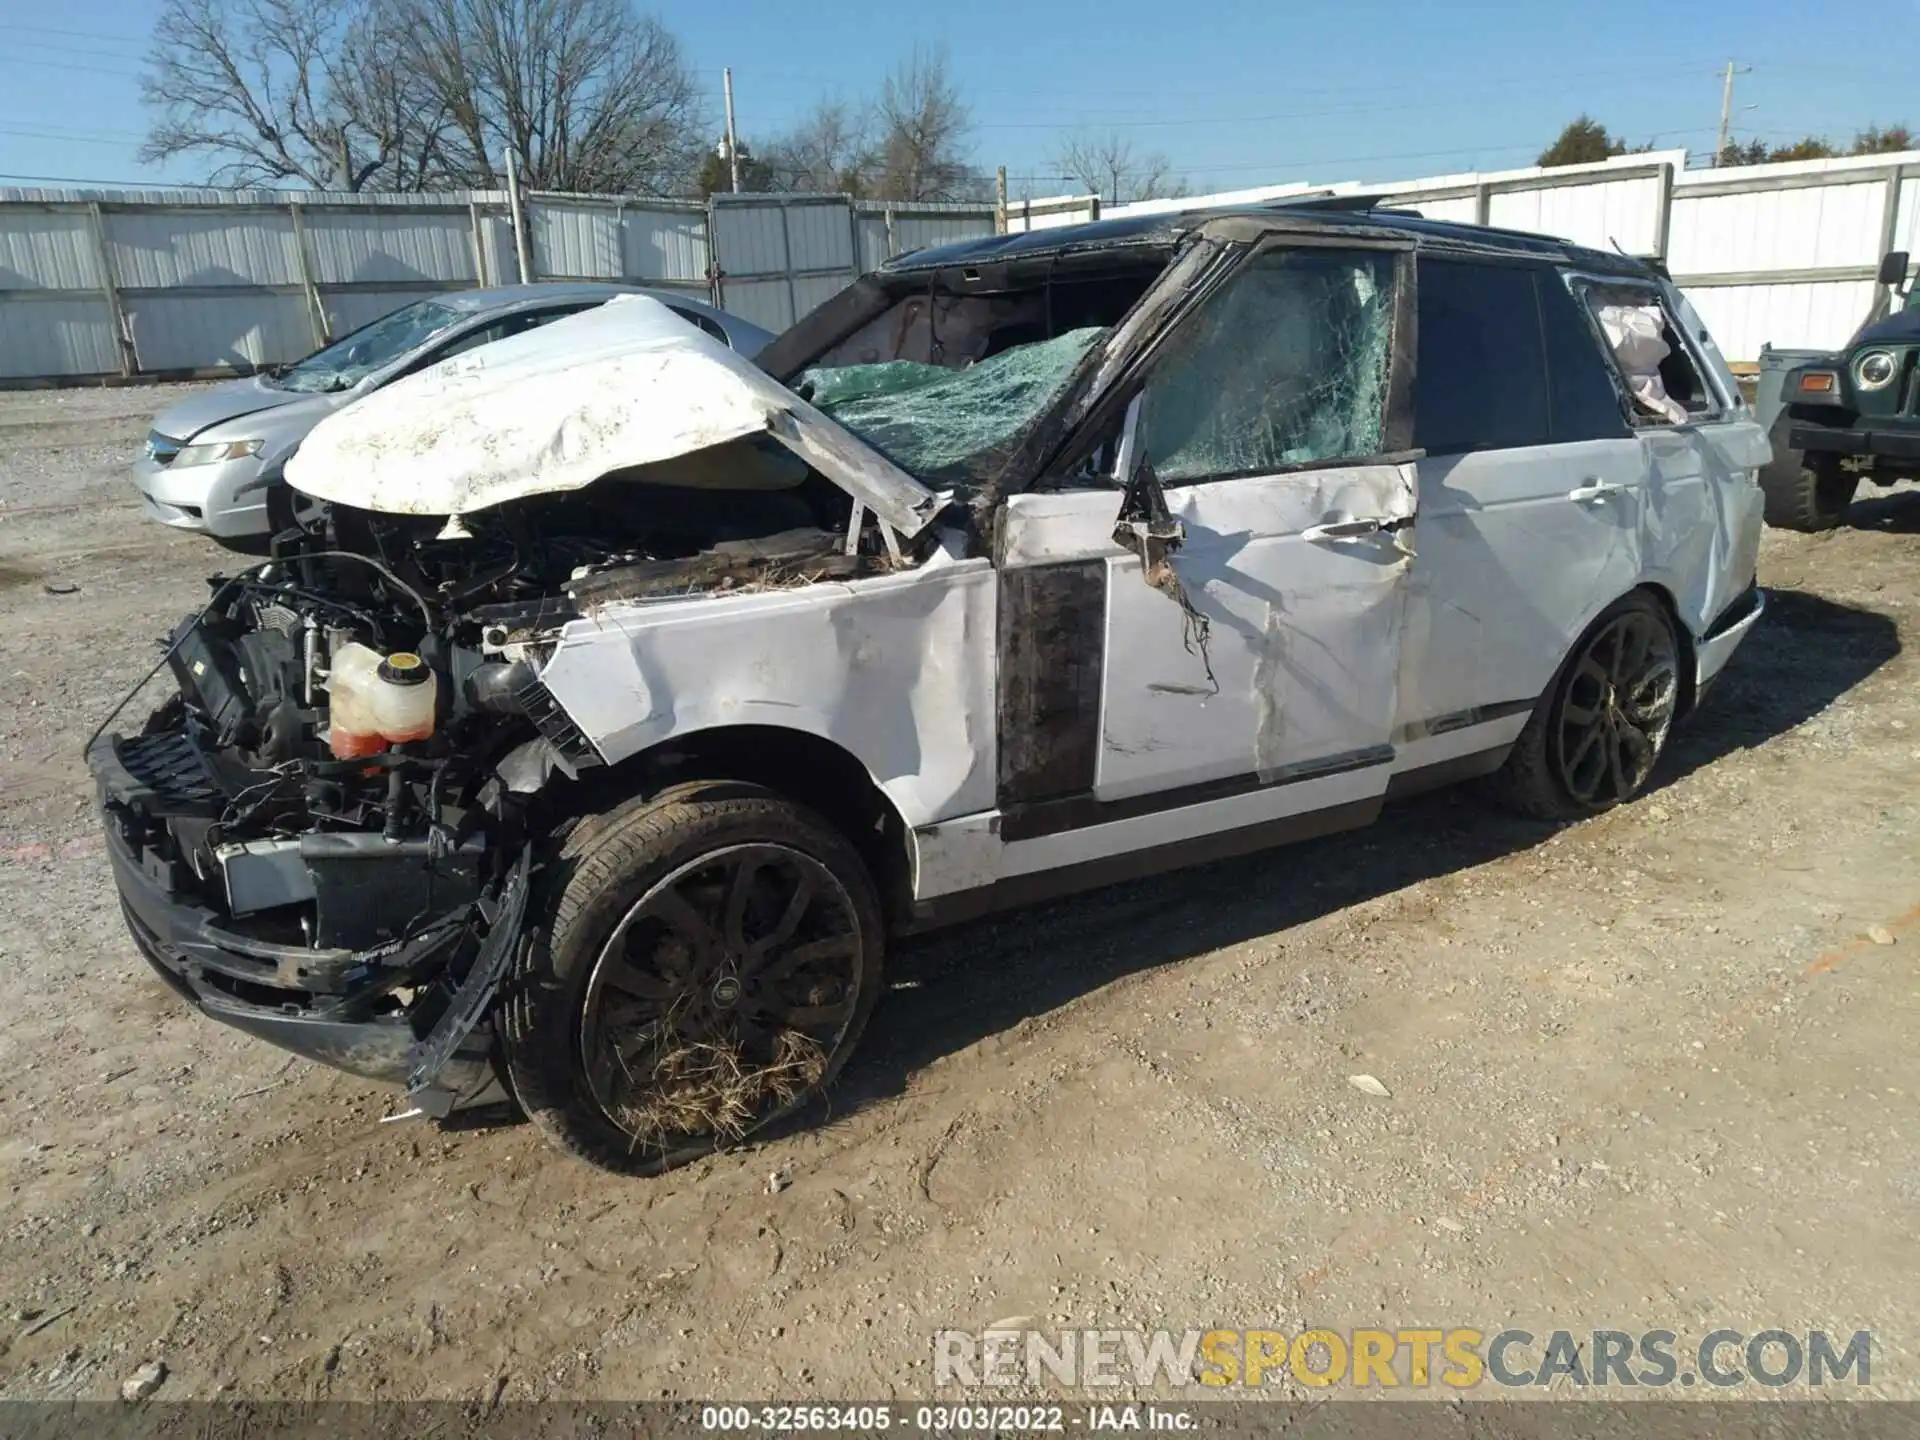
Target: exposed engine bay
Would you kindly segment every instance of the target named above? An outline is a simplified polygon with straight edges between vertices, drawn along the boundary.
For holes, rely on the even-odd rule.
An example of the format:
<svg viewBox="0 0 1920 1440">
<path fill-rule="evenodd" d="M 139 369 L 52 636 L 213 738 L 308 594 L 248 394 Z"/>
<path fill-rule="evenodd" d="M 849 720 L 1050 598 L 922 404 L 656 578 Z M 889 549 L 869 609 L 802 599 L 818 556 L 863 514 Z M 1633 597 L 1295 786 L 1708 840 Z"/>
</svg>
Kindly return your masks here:
<svg viewBox="0 0 1920 1440">
<path fill-rule="evenodd" d="M 536 670 L 561 627 L 607 602 L 856 577 L 910 562 L 889 552 L 872 521 L 850 533 L 850 497 L 778 452 L 762 453 L 751 440 L 727 446 L 698 485 L 660 484 L 657 477 L 612 477 L 588 491 L 510 502 L 463 519 L 386 515 L 336 504 L 309 506 L 301 527 L 276 540 L 277 558 L 213 584 L 211 602 L 170 636 L 165 660 L 179 691 L 136 736 L 105 739 L 93 746 L 119 865 L 141 876 L 157 903 L 146 917 L 123 883 L 136 936 L 158 969 L 200 1005 L 342 1068 L 408 1084 L 417 1101 L 446 1106 L 483 1081 L 475 1041 L 462 1034 L 474 1071 L 451 1088 L 431 1083 L 451 1058 L 428 1045 L 443 1020 L 459 1013 L 461 982 L 480 973 L 485 938 L 525 901 L 523 856 L 582 806 L 570 783 L 601 759 L 545 691 Z M 380 720 L 398 705 L 412 714 L 399 728 Z M 713 477 L 730 473 L 746 488 L 726 488 Z"/>
</svg>

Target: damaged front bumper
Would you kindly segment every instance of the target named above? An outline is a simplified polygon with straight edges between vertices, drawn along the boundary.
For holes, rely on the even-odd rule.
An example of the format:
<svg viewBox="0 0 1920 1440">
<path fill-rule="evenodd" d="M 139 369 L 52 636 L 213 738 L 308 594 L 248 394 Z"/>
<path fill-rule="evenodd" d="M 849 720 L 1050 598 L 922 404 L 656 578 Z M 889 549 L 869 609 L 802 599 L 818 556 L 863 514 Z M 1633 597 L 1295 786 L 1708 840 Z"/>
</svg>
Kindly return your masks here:
<svg viewBox="0 0 1920 1440">
<path fill-rule="evenodd" d="M 371 1080 L 405 1088 L 413 1105 L 434 1116 L 501 1098 L 492 1063 L 493 1036 L 485 1016 L 522 932 L 528 884 L 526 853 L 495 885 L 483 885 L 472 853 L 444 854 L 429 840 L 388 841 L 378 835 L 330 834 L 299 837 L 296 867 L 281 861 L 279 870 L 306 873 L 308 892 L 240 920 L 186 856 L 195 817 L 177 812 L 206 808 L 191 741 L 183 734 L 99 739 L 86 754 L 99 791 L 107 849 L 125 918 L 137 949 L 169 988 L 209 1017 L 304 1057 Z M 367 944 L 340 944 L 372 906 L 402 920 L 399 934 Z"/>
</svg>

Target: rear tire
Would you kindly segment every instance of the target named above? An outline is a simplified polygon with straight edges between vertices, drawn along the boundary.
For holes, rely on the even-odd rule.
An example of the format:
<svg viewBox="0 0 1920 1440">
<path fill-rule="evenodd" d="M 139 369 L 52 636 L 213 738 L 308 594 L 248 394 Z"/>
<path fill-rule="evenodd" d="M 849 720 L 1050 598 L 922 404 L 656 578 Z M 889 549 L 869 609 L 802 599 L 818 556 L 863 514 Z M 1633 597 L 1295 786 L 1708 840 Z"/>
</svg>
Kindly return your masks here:
<svg viewBox="0 0 1920 1440">
<path fill-rule="evenodd" d="M 879 994 L 884 945 L 883 919 L 872 881 L 854 848 L 822 817 L 757 785 L 703 781 L 635 802 L 574 828 L 550 868 L 543 908 L 499 1012 L 504 1068 L 520 1107 L 559 1149 L 616 1173 L 654 1176 L 767 1130 L 800 1110 L 828 1087 L 855 1047 Z"/>
<path fill-rule="evenodd" d="M 1859 482 L 1859 476 L 1841 469 L 1837 457 L 1807 455 L 1784 447 L 1782 436 L 1775 434 L 1775 458 L 1760 471 L 1760 486 L 1763 493 L 1765 522 L 1773 527 L 1807 534 L 1833 530 L 1843 523 Z"/>
<path fill-rule="evenodd" d="M 1501 770 L 1489 779 L 1490 790 L 1501 803 L 1531 818 L 1568 821 L 1598 814 L 1641 793 L 1661 757 L 1679 706 L 1681 648 L 1665 608 L 1649 594 L 1636 590 L 1607 608 L 1580 639 L 1538 705 Z"/>
</svg>

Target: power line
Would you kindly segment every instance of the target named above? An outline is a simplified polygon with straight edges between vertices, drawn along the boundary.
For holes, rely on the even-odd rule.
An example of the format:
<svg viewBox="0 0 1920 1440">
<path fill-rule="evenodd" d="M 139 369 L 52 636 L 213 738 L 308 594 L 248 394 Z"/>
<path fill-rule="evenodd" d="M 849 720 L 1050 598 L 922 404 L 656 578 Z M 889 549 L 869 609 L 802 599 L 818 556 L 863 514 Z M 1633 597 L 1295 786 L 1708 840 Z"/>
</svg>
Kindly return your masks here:
<svg viewBox="0 0 1920 1440">
<path fill-rule="evenodd" d="M 272 187 L 226 187 L 174 181 L 104 179 L 53 175 L 22 174 L 0 172 L 0 180 L 35 182 L 45 184 L 148 190 L 167 189 L 255 189 Z"/>
<path fill-rule="evenodd" d="M 96 32 L 30 25 L 13 22 L 0 22 L 0 31 L 16 31 L 60 36 L 102 42 L 143 46 L 147 44 L 145 36 L 121 35 L 112 35 Z"/>
<path fill-rule="evenodd" d="M 141 71 L 77 64 L 69 62 L 47 60 L 32 56 L 0 55 L 0 64 L 28 65 L 38 69 L 55 69 L 112 75 L 124 78 L 138 79 L 143 77 Z"/>
<path fill-rule="evenodd" d="M 76 143 L 114 146 L 124 148 L 141 143 L 145 137 L 136 136 L 114 137 L 65 133 L 54 133 L 24 128 L 0 125 L 0 135 L 62 143 Z"/>
</svg>

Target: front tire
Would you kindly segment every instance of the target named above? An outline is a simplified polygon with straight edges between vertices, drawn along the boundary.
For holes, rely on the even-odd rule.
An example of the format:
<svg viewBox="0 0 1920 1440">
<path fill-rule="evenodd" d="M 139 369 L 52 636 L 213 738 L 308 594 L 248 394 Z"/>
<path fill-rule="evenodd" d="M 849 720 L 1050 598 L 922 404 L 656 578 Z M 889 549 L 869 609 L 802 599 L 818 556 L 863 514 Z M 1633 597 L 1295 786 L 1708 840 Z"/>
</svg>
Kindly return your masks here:
<svg viewBox="0 0 1920 1440">
<path fill-rule="evenodd" d="M 1805 533 L 1831 531 L 1843 523 L 1859 482 L 1858 475 L 1841 469 L 1837 457 L 1822 455 L 1811 456 L 1786 448 L 1777 434 L 1773 460 L 1760 471 L 1759 479 L 1763 497 L 1765 522 L 1772 527 Z"/>
<path fill-rule="evenodd" d="M 560 851 L 547 886 L 546 914 L 525 950 L 499 1018 L 508 1084 L 525 1112 L 560 1149 L 615 1172 L 653 1176 L 765 1131 L 804 1107 L 832 1082 L 859 1039 L 880 990 L 885 931 L 872 879 L 851 844 L 820 816 L 759 787 L 728 781 L 683 786 L 579 826 Z"/>
<path fill-rule="evenodd" d="M 1636 590 L 1607 608 L 1582 637 L 1528 722 L 1501 771 L 1492 778 L 1494 793 L 1507 806 L 1538 819 L 1569 820 L 1598 814 L 1642 792 L 1665 748 L 1680 698 L 1679 643 L 1667 611 L 1649 594 Z"/>
</svg>

